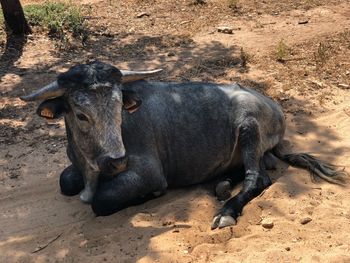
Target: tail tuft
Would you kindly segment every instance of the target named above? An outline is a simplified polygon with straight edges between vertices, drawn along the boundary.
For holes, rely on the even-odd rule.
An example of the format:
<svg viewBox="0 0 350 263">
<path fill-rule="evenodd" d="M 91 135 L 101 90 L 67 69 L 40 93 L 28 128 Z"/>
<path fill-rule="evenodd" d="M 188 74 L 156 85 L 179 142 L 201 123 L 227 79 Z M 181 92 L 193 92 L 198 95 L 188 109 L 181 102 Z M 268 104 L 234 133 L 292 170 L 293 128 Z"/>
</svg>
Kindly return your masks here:
<svg viewBox="0 0 350 263">
<path fill-rule="evenodd" d="M 274 150 L 274 155 L 278 158 L 292 166 L 304 169 L 309 171 L 311 176 L 314 180 L 318 177 L 328 182 L 335 184 L 341 185 L 345 185 L 348 174 L 344 169 L 337 169 L 338 167 L 332 164 L 323 161 L 318 159 L 311 155 L 306 153 L 300 153 L 282 154 L 278 146 Z"/>
</svg>

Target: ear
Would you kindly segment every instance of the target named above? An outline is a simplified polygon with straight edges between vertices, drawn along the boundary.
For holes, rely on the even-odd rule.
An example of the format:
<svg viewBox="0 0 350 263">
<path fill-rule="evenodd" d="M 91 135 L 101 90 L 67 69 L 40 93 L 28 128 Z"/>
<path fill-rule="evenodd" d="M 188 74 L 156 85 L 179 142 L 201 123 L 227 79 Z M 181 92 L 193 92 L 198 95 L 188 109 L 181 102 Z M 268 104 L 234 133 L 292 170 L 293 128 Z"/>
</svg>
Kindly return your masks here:
<svg viewBox="0 0 350 263">
<path fill-rule="evenodd" d="M 41 117 L 43 117 L 49 119 L 54 119 L 59 117 L 65 112 L 64 101 L 62 97 L 57 97 L 59 98 L 50 99 L 46 100 L 39 105 L 36 112 Z"/>
<path fill-rule="evenodd" d="M 128 111 L 130 113 L 132 113 L 138 110 L 138 109 L 142 103 L 142 102 L 133 91 L 127 91 L 123 90 L 122 93 L 123 101 L 123 105 L 124 109 Z"/>
</svg>

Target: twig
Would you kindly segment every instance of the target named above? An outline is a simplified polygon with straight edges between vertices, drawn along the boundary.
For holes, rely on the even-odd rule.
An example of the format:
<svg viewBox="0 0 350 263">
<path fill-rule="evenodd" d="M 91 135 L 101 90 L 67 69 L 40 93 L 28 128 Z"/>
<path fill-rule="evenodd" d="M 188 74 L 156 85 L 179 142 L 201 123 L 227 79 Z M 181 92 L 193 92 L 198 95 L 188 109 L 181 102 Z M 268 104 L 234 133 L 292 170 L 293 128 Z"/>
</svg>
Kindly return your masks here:
<svg viewBox="0 0 350 263">
<path fill-rule="evenodd" d="M 265 193 L 267 189 L 266 187 L 259 195 L 258 197 L 262 197 Z"/>
<path fill-rule="evenodd" d="M 46 248 L 47 247 L 52 243 L 58 239 L 63 233 L 63 232 L 61 233 L 47 242 L 46 244 L 39 246 L 33 251 L 30 253 L 36 253 Z"/>
<path fill-rule="evenodd" d="M 350 117 L 350 109 L 343 109 L 344 113 L 348 116 Z"/>
</svg>

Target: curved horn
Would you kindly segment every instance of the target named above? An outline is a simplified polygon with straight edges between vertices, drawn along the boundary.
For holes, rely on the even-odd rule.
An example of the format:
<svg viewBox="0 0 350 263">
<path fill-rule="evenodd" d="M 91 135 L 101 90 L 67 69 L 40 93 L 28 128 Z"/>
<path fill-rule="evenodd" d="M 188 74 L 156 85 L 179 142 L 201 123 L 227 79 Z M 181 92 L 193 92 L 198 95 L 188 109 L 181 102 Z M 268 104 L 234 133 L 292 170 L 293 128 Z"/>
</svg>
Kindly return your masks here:
<svg viewBox="0 0 350 263">
<path fill-rule="evenodd" d="M 145 71 L 136 71 L 120 70 L 122 74 L 122 83 L 132 82 L 135 81 L 144 79 L 144 78 L 153 76 L 163 71 L 163 69 L 155 69 L 157 70 Z"/>
<path fill-rule="evenodd" d="M 45 100 L 51 98 L 55 98 L 63 95 L 65 90 L 58 85 L 57 81 L 54 81 L 46 86 L 30 94 L 25 96 L 22 96 L 19 98 L 25 101 Z"/>
</svg>

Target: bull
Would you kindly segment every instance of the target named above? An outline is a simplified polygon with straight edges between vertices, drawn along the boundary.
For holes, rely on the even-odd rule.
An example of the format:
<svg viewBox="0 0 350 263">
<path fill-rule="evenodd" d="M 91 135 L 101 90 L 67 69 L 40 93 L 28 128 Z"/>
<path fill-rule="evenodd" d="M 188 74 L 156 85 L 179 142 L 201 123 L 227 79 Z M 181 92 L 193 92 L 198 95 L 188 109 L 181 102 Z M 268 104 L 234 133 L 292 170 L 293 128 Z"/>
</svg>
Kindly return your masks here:
<svg viewBox="0 0 350 263">
<path fill-rule="evenodd" d="M 237 84 L 225 85 L 209 83 L 179 83 L 147 82 L 144 78 L 157 74 L 159 70 L 142 72 L 122 71 L 112 65 L 96 61 L 90 63 L 73 66 L 67 72 L 59 74 L 56 81 L 26 96 L 20 98 L 26 101 L 42 101 L 37 110 L 39 116 L 54 119 L 64 115 L 68 145 L 67 154 L 71 164 L 60 174 L 60 184 L 61 192 L 66 195 L 75 195 L 80 193 L 80 198 L 83 202 L 90 203 L 94 214 L 104 216 L 109 215 L 131 205 L 137 204 L 164 194 L 169 187 L 178 187 L 196 184 L 217 178 L 225 174 L 234 179 L 236 169 L 243 167 L 245 172 L 242 188 L 238 194 L 228 199 L 215 216 L 212 223 L 212 229 L 234 225 L 244 206 L 270 185 L 271 181 L 266 170 L 274 168 L 277 158 L 293 166 L 305 169 L 315 175 L 328 181 L 335 182 L 345 174 L 334 166 L 305 153 L 284 153 L 281 143 L 286 129 L 285 118 L 280 106 L 272 100 L 256 91 Z"/>
</svg>

